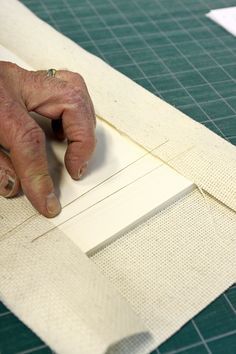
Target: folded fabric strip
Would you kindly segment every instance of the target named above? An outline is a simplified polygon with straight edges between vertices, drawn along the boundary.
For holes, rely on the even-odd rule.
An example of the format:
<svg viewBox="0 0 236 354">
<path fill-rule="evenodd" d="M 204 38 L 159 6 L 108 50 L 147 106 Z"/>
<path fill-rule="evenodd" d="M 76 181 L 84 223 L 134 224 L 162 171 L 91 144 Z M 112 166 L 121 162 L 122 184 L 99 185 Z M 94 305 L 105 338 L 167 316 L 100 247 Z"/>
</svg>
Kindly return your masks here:
<svg viewBox="0 0 236 354">
<path fill-rule="evenodd" d="M 143 353 L 144 344 L 148 353 L 155 346 L 151 336 L 144 324 L 133 311 L 130 306 L 104 277 L 100 273 L 95 265 L 64 235 L 58 229 L 50 231 L 43 237 L 36 238 L 48 231 L 52 226 L 51 222 L 36 214 L 15 230 L 7 234 L 0 236 L 0 296 L 2 301 L 23 321 L 31 328 L 58 353 L 76 353 L 80 354 L 95 353 L 104 353 L 109 351 L 111 347 L 115 348 L 117 353 L 123 353 L 118 344 L 132 335 L 132 343 L 126 343 L 127 350 L 131 350 L 135 353 Z M 7 212 L 12 215 L 20 213 L 16 202 L 15 207 L 8 205 Z"/>
<path fill-rule="evenodd" d="M 118 130 L 148 150 L 158 147 L 153 153 L 186 177 L 194 181 L 200 188 L 188 196 L 124 235 L 118 240 L 92 256 L 90 261 L 57 229 L 32 242 L 37 236 L 51 229 L 51 222 L 37 215 L 22 197 L 14 201 L 1 200 L 0 206 L 3 217 L 1 221 L 0 279 L 1 299 L 27 324 L 58 353 L 102 353 L 106 351 L 122 353 L 145 353 L 167 338 L 235 281 L 236 246 L 236 148 L 142 88 L 41 21 L 16 0 L 1 1 L 0 26 L 0 43 L 14 52 L 34 69 L 46 69 L 50 67 L 65 68 L 81 73 L 87 82 L 97 114 Z M 99 267 L 118 292 L 102 277 L 92 261 Z M 119 292 L 126 298 L 127 302 L 119 296 Z M 16 228 L 11 232 L 12 224 Z"/>
</svg>

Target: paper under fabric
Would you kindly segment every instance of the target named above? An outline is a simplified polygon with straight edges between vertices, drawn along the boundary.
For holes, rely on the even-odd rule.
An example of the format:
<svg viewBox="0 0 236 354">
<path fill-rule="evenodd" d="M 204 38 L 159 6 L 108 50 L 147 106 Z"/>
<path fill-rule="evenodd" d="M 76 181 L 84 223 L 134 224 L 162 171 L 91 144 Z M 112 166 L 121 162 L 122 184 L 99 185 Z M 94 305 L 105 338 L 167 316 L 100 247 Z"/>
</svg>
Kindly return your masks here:
<svg viewBox="0 0 236 354">
<path fill-rule="evenodd" d="M 36 69 L 47 69 L 51 67 L 61 67 L 80 72 L 85 78 L 95 105 L 96 113 L 149 150 L 159 146 L 155 153 L 161 158 L 185 176 L 195 181 L 204 191 L 196 191 L 126 234 L 114 243 L 91 258 L 104 274 L 129 302 L 130 307 L 117 296 L 115 303 L 123 311 L 125 307 L 130 314 L 129 321 L 132 327 L 133 309 L 144 323 L 136 330 L 143 332 L 146 325 L 153 336 L 156 346 L 172 334 L 236 280 L 235 268 L 236 256 L 235 240 L 236 230 L 236 167 L 235 148 L 205 128 L 154 96 L 108 66 L 99 59 L 88 53 L 38 19 L 20 3 L 11 0 L 1 2 L 0 25 L 0 43 L 7 47 Z M 42 237 L 32 243 L 35 251 L 29 251 L 31 244 L 26 236 L 25 225 L 17 229 L 8 240 L 8 234 L 3 236 L 4 254 L 0 253 L 1 266 L 7 263 L 21 265 L 20 256 L 24 254 L 25 260 L 17 272 L 4 271 L 0 281 L 1 296 L 5 303 L 43 339 L 60 353 L 76 353 L 75 348 L 80 346 L 79 328 L 82 326 L 84 337 L 83 350 L 91 350 L 89 339 L 93 338 L 93 345 L 104 351 L 108 343 L 115 342 L 113 331 L 101 339 L 96 328 L 90 327 L 91 311 L 88 303 L 81 314 L 77 305 L 78 297 L 82 298 L 85 291 L 67 279 L 68 272 L 72 274 L 72 280 L 80 279 L 85 280 L 84 285 L 87 290 L 86 296 L 98 295 L 99 300 L 101 289 L 92 287 L 97 270 L 81 252 L 57 230 L 52 232 L 52 237 Z M 126 353 L 135 353 L 136 345 L 141 354 L 153 347 L 152 339 L 146 334 L 126 339 L 126 334 L 119 327 L 122 323 L 122 315 L 113 330 L 122 331 L 124 340 L 120 345 L 118 351 L 125 353 L 129 345 L 134 347 Z M 35 258 L 35 253 L 40 265 L 36 270 L 39 274 L 41 269 L 50 270 L 51 277 L 57 279 L 56 284 L 45 279 L 41 278 L 42 297 L 36 297 L 38 288 L 35 278 L 30 277 L 29 269 Z M 68 327 L 58 325 L 66 318 L 70 323 L 74 347 L 72 348 L 68 338 Z M 42 229 L 50 227 L 50 222 L 41 217 L 33 236 Z M 66 314 L 57 307 L 50 307 L 54 297 L 67 309 Z M 46 331 L 42 324 L 45 314 L 51 314 L 47 321 L 52 331 Z M 107 305 L 111 309 L 107 296 L 103 298 L 101 314 Z M 16 285 L 21 289 L 20 296 L 25 300 L 24 304 L 15 293 Z M 61 250 L 54 258 L 54 267 L 50 266 L 51 258 L 55 250 Z M 14 254 L 12 248 L 20 251 L 16 261 L 12 260 Z M 31 287 L 33 300 L 30 304 L 28 295 Z M 31 213 L 24 210 L 24 218 L 30 217 Z M 64 271 L 61 256 L 68 266 Z M 24 280 L 19 284 L 17 278 L 20 274 Z M 28 313 L 29 306 L 34 308 L 36 312 Z M 68 292 L 61 291 L 61 284 L 68 289 Z M 36 303 L 42 305 L 38 314 Z M 84 273 L 79 275 L 83 263 Z M 127 89 L 131 98 L 127 101 Z M 5 229 L 11 227 L 11 219 Z M 107 295 L 111 289 L 107 286 Z M 94 317 L 98 309 L 94 308 Z M 25 288 L 20 284 L 26 282 Z M 116 348 L 112 348 L 112 352 L 116 352 Z M 104 311 L 103 316 L 108 314 Z"/>
</svg>

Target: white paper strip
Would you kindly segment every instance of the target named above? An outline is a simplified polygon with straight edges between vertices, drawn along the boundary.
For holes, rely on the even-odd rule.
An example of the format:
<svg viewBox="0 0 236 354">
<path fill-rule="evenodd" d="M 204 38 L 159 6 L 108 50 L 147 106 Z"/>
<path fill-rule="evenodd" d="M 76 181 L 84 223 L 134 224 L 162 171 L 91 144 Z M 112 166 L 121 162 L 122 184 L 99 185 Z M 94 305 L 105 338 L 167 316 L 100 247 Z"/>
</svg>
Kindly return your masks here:
<svg viewBox="0 0 236 354">
<path fill-rule="evenodd" d="M 83 252 L 87 253 L 107 244 L 113 240 L 132 225 L 142 221 L 153 213 L 161 210 L 185 195 L 194 188 L 192 183 L 165 165 L 162 165 L 148 174 L 125 187 L 121 187 L 116 193 L 90 207 L 74 218 L 59 227 L 64 233 L 78 245 Z M 92 205 L 97 198 L 97 195 L 104 191 L 96 190 L 88 196 Z M 74 209 L 80 208 L 79 202 L 84 205 L 82 200 L 79 200 L 77 204 L 73 203 Z M 118 184 L 116 180 L 111 187 Z"/>
<path fill-rule="evenodd" d="M 235 36 L 236 36 L 236 6 L 233 7 L 223 8 L 212 10 L 208 13 L 205 15 L 209 18 L 221 26 L 230 33 Z"/>
</svg>

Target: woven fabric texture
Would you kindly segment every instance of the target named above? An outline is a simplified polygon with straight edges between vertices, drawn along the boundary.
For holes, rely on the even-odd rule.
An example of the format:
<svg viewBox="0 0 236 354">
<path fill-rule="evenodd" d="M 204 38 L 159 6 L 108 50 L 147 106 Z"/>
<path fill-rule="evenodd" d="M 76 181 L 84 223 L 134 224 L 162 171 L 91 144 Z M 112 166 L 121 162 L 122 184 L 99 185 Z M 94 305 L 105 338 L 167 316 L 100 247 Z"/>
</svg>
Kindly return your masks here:
<svg viewBox="0 0 236 354">
<path fill-rule="evenodd" d="M 114 70 L 99 59 L 88 53 L 41 21 L 16 0 L 1 2 L 0 25 L 0 43 L 16 54 L 36 69 L 46 69 L 50 67 L 65 68 L 79 72 L 84 76 L 95 104 L 96 113 L 116 128 L 195 182 L 199 188 L 188 196 L 135 228 L 88 260 L 73 243 L 57 230 L 50 231 L 52 224 L 36 214 L 23 199 L 1 203 L 5 211 L 1 240 L 0 263 L 0 278 L 1 300 L 53 348 L 59 353 L 83 353 L 124 352 L 127 347 L 132 353 L 148 351 L 179 329 L 182 325 L 235 281 L 236 187 L 236 172 L 235 147 L 148 92 Z M 105 277 L 100 275 L 98 268 L 102 271 Z M 119 341 L 120 346 L 114 346 Z"/>
<path fill-rule="evenodd" d="M 143 320 L 159 344 L 165 340 L 185 323 L 192 316 L 196 314 L 210 302 L 230 284 L 235 280 L 235 275 L 236 254 L 235 250 L 236 234 L 236 221 L 234 212 L 226 208 L 211 197 L 196 189 L 186 197 L 152 217 L 147 221 L 125 234 L 119 239 L 92 256 L 93 260 L 103 273 L 130 303 L 135 311 Z"/>
<path fill-rule="evenodd" d="M 144 345 L 147 353 L 155 346 L 151 336 L 143 323 L 134 312 L 129 305 L 100 273 L 95 265 L 61 232 L 57 229 L 52 230 L 52 223 L 41 216 L 35 215 L 22 224 L 16 229 L 0 237 L 0 292 L 1 300 L 23 321 L 31 328 L 58 353 L 77 353 L 82 354 L 111 352 L 111 348 L 117 353 L 123 353 L 122 348 L 125 339 L 127 350 L 132 346 L 132 353 L 143 353 Z M 19 215 L 18 205 L 14 208 L 9 204 L 5 212 L 14 215 Z M 127 337 L 132 336 L 132 342 L 128 342 Z"/>
</svg>

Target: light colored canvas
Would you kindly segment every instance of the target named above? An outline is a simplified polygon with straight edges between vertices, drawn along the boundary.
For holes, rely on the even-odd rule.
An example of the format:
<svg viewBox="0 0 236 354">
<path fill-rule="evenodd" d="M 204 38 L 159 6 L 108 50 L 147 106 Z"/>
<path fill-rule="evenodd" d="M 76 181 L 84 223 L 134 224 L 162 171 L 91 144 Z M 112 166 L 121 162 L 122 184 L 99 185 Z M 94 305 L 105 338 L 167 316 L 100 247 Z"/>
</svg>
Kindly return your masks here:
<svg viewBox="0 0 236 354">
<path fill-rule="evenodd" d="M 0 252 L 1 269 L 0 276 L 1 299 L 26 323 L 53 348 L 60 353 L 76 353 L 82 342 L 84 354 L 96 346 L 97 352 L 144 353 L 162 342 L 182 326 L 235 281 L 236 246 L 236 162 L 235 147 L 145 90 L 42 22 L 17 1 L 1 2 L 0 25 L 0 43 L 16 54 L 35 69 L 64 68 L 79 72 L 84 76 L 94 103 L 97 116 L 112 125 L 115 129 L 169 166 L 197 185 L 196 189 L 186 196 L 123 234 L 108 246 L 90 256 L 90 261 L 78 249 L 58 228 L 48 233 L 55 225 L 39 216 L 32 216 L 32 209 L 21 199 L 17 201 L 1 201 L 1 211 L 4 216 L 1 240 L 5 252 Z M 97 286 L 94 278 L 101 279 L 100 270 L 105 277 L 106 281 L 116 294 L 111 305 L 109 295 L 103 297 L 102 288 Z M 110 310 L 114 307 L 121 316 L 129 309 L 127 326 Z M 133 311 L 138 317 L 142 326 L 137 329 L 132 325 Z M 65 318 L 70 322 L 71 336 L 67 332 L 67 326 L 59 326 Z M 94 316 L 103 319 L 104 327 L 100 328 L 98 322 L 93 322 Z M 47 332 L 42 324 L 42 320 L 48 311 Z M 115 334 L 120 338 L 116 348 L 111 347 Z M 41 271 L 44 276 L 40 280 L 40 288 L 34 275 L 39 276 Z M 110 322 L 114 325 L 111 330 L 104 325 Z M 31 313 L 27 310 L 30 306 L 35 310 Z M 93 313 L 89 306 L 94 301 Z M 24 223 L 17 228 L 23 217 Z M 119 296 L 126 299 L 123 304 Z M 78 304 L 83 305 L 82 313 Z M 19 216 L 19 206 L 23 212 Z M 14 224 L 16 229 L 10 232 Z M 131 333 L 138 334 L 132 338 Z M 129 100 L 126 91 L 130 94 Z"/>
</svg>

